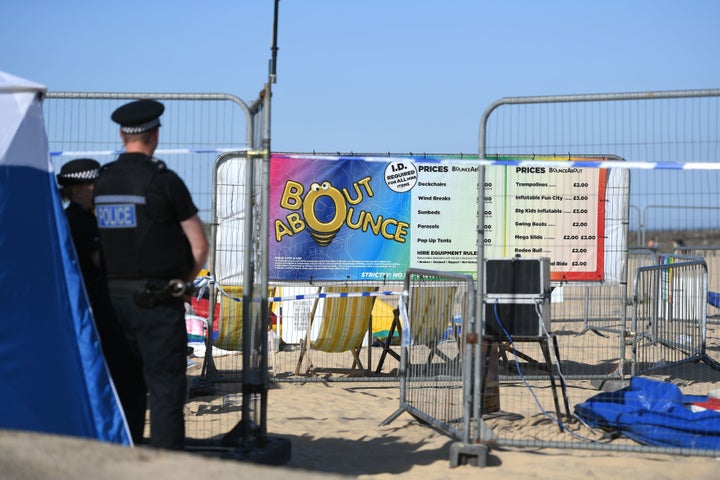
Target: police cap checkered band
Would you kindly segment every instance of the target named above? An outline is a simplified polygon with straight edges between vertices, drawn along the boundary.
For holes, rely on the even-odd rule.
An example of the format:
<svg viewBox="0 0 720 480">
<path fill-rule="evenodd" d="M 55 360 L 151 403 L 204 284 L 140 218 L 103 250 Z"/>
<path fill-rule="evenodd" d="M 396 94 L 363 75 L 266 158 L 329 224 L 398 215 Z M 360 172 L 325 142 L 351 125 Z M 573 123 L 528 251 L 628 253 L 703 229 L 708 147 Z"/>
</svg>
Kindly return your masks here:
<svg viewBox="0 0 720 480">
<path fill-rule="evenodd" d="M 164 105 L 154 100 L 145 99 L 131 102 L 120 107 L 114 111 L 111 117 L 114 122 L 120 124 L 120 129 L 123 133 L 130 134 L 142 133 L 161 126 L 159 118 L 164 111 Z"/>
<path fill-rule="evenodd" d="M 62 186 L 85 183 L 93 181 L 98 177 L 100 165 L 96 160 L 87 158 L 71 160 L 62 166 L 60 172 L 57 176 L 58 183 Z"/>
<path fill-rule="evenodd" d="M 158 118 L 153 120 L 152 120 L 143 124 L 132 126 L 121 126 L 120 130 L 124 133 L 129 134 L 136 134 L 145 132 L 153 129 L 157 127 L 162 126 Z"/>
</svg>

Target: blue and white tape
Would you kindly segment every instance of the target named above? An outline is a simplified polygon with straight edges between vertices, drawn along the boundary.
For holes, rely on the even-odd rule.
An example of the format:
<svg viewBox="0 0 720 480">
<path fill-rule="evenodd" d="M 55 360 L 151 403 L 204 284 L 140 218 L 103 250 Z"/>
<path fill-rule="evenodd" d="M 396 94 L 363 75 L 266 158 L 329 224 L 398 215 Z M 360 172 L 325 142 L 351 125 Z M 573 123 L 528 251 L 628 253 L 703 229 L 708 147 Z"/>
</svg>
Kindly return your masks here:
<svg viewBox="0 0 720 480">
<path fill-rule="evenodd" d="M 403 291 L 367 291 L 365 292 L 350 292 L 322 293 L 324 292 L 297 295 L 274 297 L 269 297 L 267 301 L 272 302 L 292 301 L 301 300 L 333 298 L 343 298 L 383 296 L 395 296 L 402 295 Z"/>
<path fill-rule="evenodd" d="M 308 300 L 330 298 L 346 298 L 369 297 L 384 297 L 401 296 L 408 292 L 400 291 L 394 291 L 375 291 L 353 292 L 323 292 L 299 294 L 295 295 L 277 296 L 268 297 L 267 301 L 272 303 L 304 300 Z M 197 296 L 198 300 L 203 295 L 205 290 L 208 286 L 213 281 L 213 277 L 203 277 L 194 282 L 195 287 L 199 289 Z M 218 292 L 223 296 L 236 301 L 242 301 L 242 298 L 233 296 L 227 293 L 220 285 L 216 285 Z M 252 302 L 259 302 L 260 298 L 253 298 Z"/>
<path fill-rule="evenodd" d="M 668 170 L 716 170 L 720 169 L 720 163 L 708 162 L 686 162 L 682 163 L 672 162 L 657 162 L 623 161 L 616 160 L 598 161 L 591 160 L 583 161 L 549 160 L 538 159 L 532 160 L 512 160 L 508 159 L 500 160 L 492 160 L 486 157 L 486 160 L 479 160 L 473 163 L 477 165 L 490 166 L 544 166 L 560 168 L 593 168 L 616 169 L 636 169 L 655 170 L 659 169 Z"/>
<path fill-rule="evenodd" d="M 296 153 L 277 153 L 287 157 L 326 160 L 343 160 L 355 158 L 370 162 L 395 162 L 402 160 L 444 164 L 457 164 L 479 166 L 542 166 L 570 168 L 640 169 L 651 170 L 655 169 L 670 170 L 720 170 L 720 163 L 712 162 L 656 162 L 613 160 L 609 158 L 605 161 L 589 160 L 562 160 L 560 156 L 551 157 L 547 155 L 539 155 L 532 159 L 523 159 L 513 160 L 511 155 L 506 158 L 493 160 L 493 155 L 486 156 L 484 160 L 480 160 L 471 155 L 465 156 L 461 154 L 448 158 L 444 155 L 399 155 L 395 156 L 369 155 L 323 155 Z M 248 151 L 247 147 L 231 148 L 197 149 L 159 149 L 154 153 L 159 156 L 170 155 L 203 154 L 208 153 L 219 154 L 238 151 Z M 121 150 L 73 151 L 56 151 L 50 152 L 50 157 L 109 156 L 115 156 L 125 152 Z M 590 156 L 587 158 L 603 158 Z"/>
<path fill-rule="evenodd" d="M 249 149 L 245 147 L 239 147 L 237 148 L 203 149 L 158 149 L 153 153 L 158 156 L 169 155 L 205 154 L 203 153 L 219 154 L 238 151 L 245 151 Z M 124 150 L 107 150 L 85 151 L 56 151 L 50 152 L 50 157 L 69 157 L 92 156 L 115 156 L 124 153 Z"/>
</svg>

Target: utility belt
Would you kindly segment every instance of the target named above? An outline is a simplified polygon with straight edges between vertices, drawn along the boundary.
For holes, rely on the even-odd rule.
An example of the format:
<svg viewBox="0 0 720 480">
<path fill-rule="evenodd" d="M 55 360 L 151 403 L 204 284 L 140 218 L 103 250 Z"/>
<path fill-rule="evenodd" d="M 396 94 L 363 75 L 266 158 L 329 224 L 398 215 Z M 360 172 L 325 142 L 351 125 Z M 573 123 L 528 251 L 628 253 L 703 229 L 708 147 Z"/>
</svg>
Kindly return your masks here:
<svg viewBox="0 0 720 480">
<path fill-rule="evenodd" d="M 111 291 L 124 291 L 131 294 L 134 301 L 137 305 L 143 308 L 152 308 L 164 302 L 182 297 L 186 294 L 193 291 L 195 286 L 190 282 L 186 282 L 180 279 L 164 279 L 152 278 L 150 279 L 109 279 L 108 284 Z"/>
</svg>

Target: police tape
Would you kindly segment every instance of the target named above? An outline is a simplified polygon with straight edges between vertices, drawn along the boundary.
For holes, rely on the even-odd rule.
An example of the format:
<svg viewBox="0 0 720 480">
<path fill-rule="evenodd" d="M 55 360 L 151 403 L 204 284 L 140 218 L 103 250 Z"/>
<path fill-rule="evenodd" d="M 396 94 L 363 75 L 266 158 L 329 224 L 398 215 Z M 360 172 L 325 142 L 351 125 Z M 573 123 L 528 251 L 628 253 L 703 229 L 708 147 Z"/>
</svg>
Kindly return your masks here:
<svg viewBox="0 0 720 480">
<path fill-rule="evenodd" d="M 158 149 L 153 153 L 156 155 L 174 155 L 197 154 L 210 153 L 215 154 L 219 154 L 238 151 L 243 152 L 249 149 L 246 147 L 240 147 L 236 148 L 202 149 Z M 50 152 L 50 157 L 66 157 L 89 156 L 110 156 L 119 155 L 125 152 L 124 150 L 97 150 L 93 151 L 56 151 Z"/>
<path fill-rule="evenodd" d="M 720 162 L 668 162 L 628 161 L 599 156 L 588 156 L 586 160 L 579 160 L 582 156 L 573 156 L 539 155 L 535 156 L 519 155 L 515 157 L 504 157 L 496 155 L 486 155 L 482 161 L 475 155 L 453 154 L 391 154 L 385 155 L 352 153 L 336 155 L 329 154 L 289 153 L 278 152 L 274 155 L 290 158 L 338 161 L 355 158 L 365 161 L 382 163 L 406 161 L 451 165 L 494 166 L 535 166 L 557 167 L 561 164 L 563 169 L 574 168 L 633 169 L 692 170 L 720 170 Z M 232 152 L 247 152 L 251 149 L 244 147 L 234 148 L 180 149 L 157 149 L 155 155 L 178 155 L 212 153 L 217 154 Z M 121 155 L 125 150 L 93 150 L 89 151 L 50 151 L 50 157 L 105 156 Z"/>
<path fill-rule="evenodd" d="M 404 291 L 387 290 L 385 291 L 349 292 L 331 292 L 305 293 L 297 295 L 285 295 L 278 297 L 267 297 L 267 301 L 272 303 L 285 302 L 290 302 L 300 300 L 311 300 L 323 298 L 346 298 L 369 297 L 396 297 L 408 294 Z M 218 291 L 221 295 L 237 302 L 242 302 L 242 298 L 231 295 L 224 290 L 221 286 L 217 286 Z M 254 296 L 251 301 L 258 302 L 263 299 Z"/>
<path fill-rule="evenodd" d="M 631 169 L 654 170 L 720 170 L 720 164 L 708 162 L 655 162 L 612 160 L 613 159 L 601 160 L 563 160 L 558 157 L 545 159 L 540 158 L 530 159 L 500 159 L 492 160 L 490 156 L 483 160 L 475 160 L 474 165 L 491 166 L 548 167 L 557 173 L 572 173 L 573 169 L 593 168 L 602 169 Z"/>
<path fill-rule="evenodd" d="M 282 296 L 276 296 L 268 297 L 266 301 L 274 303 L 293 301 L 332 298 L 378 297 L 385 296 L 390 297 L 408 295 L 407 291 L 367 291 L 363 292 L 332 292 L 326 293 L 322 292 Z M 217 287 L 219 293 L 223 296 L 237 302 L 242 302 L 243 298 L 230 295 L 219 285 Z M 259 302 L 262 298 L 253 297 L 251 302 Z"/>
<path fill-rule="evenodd" d="M 617 157 L 597 155 L 526 155 L 506 156 L 491 154 L 486 155 L 482 160 L 476 155 L 450 154 L 390 154 L 386 155 L 368 154 L 355 154 L 339 155 L 278 152 L 274 154 L 285 158 L 338 161 L 355 158 L 360 158 L 364 161 L 385 163 L 389 162 L 412 161 L 443 165 L 484 166 L 523 166 L 532 167 L 541 166 L 566 169 L 572 168 L 637 169 L 651 170 L 655 169 L 670 170 L 720 170 L 720 162 L 663 162 L 641 161 L 627 161 Z"/>
<path fill-rule="evenodd" d="M 321 292 L 282 296 L 273 296 L 266 298 L 270 302 L 276 302 L 332 298 L 370 297 L 391 296 L 408 296 L 408 291 L 374 291 L 354 292 Z M 197 293 L 195 298 L 200 299 L 210 284 L 214 284 L 218 292 L 223 296 L 236 301 L 242 301 L 242 298 L 234 296 L 226 292 L 224 288 L 216 282 L 214 275 L 206 275 L 198 278 L 192 283 Z M 252 302 L 259 302 L 261 297 L 253 297 Z"/>
</svg>

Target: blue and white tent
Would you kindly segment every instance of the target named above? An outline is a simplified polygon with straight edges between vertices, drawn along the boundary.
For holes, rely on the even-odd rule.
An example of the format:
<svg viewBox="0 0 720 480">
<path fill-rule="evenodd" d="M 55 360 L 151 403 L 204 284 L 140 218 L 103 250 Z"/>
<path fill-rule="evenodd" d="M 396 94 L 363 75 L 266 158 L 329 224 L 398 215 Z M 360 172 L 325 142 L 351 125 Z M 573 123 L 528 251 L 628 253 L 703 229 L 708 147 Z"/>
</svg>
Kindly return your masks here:
<svg viewBox="0 0 720 480">
<path fill-rule="evenodd" d="M 104 360 L 54 176 L 43 119 L 42 98 L 46 89 L 42 86 L 0 71 L 0 319 L 0 428 L 26 430 L 83 437 L 128 445 L 132 444 L 122 410 Z"/>
</svg>

